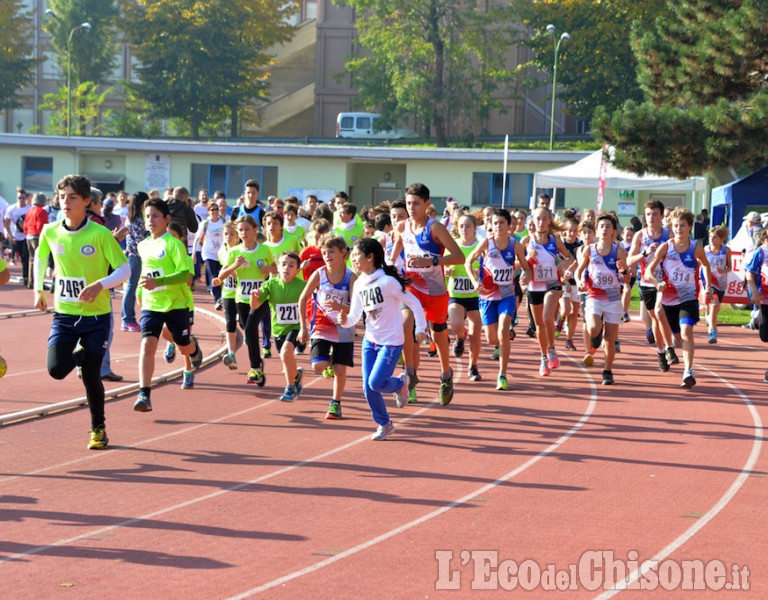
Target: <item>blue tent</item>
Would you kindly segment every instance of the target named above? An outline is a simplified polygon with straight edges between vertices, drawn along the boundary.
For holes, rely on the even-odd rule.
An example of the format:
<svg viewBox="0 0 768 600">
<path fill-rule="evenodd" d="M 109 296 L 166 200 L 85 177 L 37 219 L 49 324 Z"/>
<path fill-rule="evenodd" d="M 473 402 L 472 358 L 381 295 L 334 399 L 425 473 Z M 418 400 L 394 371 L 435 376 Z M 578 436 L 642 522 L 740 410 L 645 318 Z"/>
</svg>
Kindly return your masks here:
<svg viewBox="0 0 768 600">
<path fill-rule="evenodd" d="M 726 224 L 733 236 L 742 224 L 743 217 L 748 213 L 748 208 L 768 205 L 768 166 L 745 177 L 713 189 L 711 197 L 711 221 L 712 225 Z"/>
</svg>

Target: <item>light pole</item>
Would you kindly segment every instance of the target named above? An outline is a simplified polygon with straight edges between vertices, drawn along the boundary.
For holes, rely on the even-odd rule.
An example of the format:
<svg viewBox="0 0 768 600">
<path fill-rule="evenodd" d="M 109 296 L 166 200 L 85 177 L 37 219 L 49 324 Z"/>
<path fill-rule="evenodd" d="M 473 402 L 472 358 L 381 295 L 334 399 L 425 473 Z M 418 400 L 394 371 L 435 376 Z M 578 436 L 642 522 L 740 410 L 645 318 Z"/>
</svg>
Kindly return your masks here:
<svg viewBox="0 0 768 600">
<path fill-rule="evenodd" d="M 550 128 L 550 140 L 549 147 L 550 151 L 553 150 L 554 132 L 554 119 L 556 94 L 557 76 L 557 68 L 559 49 L 562 42 L 570 39 L 569 33 L 565 32 L 561 34 L 559 38 L 555 38 L 556 27 L 552 24 L 548 24 L 546 28 L 547 32 L 553 37 L 554 49 L 553 83 L 552 92 Z"/>
<path fill-rule="evenodd" d="M 71 44 L 73 35 L 78 29 L 82 29 L 86 31 L 91 31 L 91 24 L 88 22 L 84 22 L 71 30 L 68 36 L 67 51 L 68 64 L 67 67 L 67 137 L 71 136 Z"/>
</svg>

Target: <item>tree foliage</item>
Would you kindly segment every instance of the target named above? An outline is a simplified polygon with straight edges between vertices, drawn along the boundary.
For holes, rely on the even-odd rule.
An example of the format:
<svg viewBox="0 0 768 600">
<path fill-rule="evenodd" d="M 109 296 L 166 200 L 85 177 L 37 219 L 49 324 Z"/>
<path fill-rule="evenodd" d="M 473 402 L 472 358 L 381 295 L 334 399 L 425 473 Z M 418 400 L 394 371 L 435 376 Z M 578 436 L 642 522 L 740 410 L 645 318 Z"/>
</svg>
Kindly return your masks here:
<svg viewBox="0 0 768 600">
<path fill-rule="evenodd" d="M 113 88 L 107 88 L 100 91 L 97 83 L 86 81 L 72 87 L 72 119 L 71 132 L 73 136 L 94 135 L 101 135 L 103 125 L 99 117 L 106 119 L 110 118 L 111 110 L 102 111 L 101 108 L 109 94 L 113 93 Z M 68 96 L 66 86 L 62 86 L 57 92 L 45 94 L 40 109 L 53 111 L 46 133 L 52 135 L 67 135 L 67 102 Z"/>
<path fill-rule="evenodd" d="M 540 71 L 552 74 L 554 62 L 554 43 L 564 31 L 572 37 L 561 44 L 558 63 L 558 98 L 566 102 L 570 113 L 591 118 L 598 106 L 603 106 L 612 112 L 627 100 L 640 101 L 644 98 L 636 77 L 637 61 L 632 50 L 630 31 L 644 31 L 665 8 L 665 0 L 537 0 L 514 0 L 519 21 L 535 33 L 520 42 L 533 50 L 533 58 L 525 67 L 532 66 Z M 548 23 L 556 26 L 556 36 L 551 36 L 546 30 Z M 532 87 L 541 85 L 540 79 L 535 77 L 526 82 Z"/>
<path fill-rule="evenodd" d="M 466 2 L 452 0 L 337 0 L 337 4 L 352 6 L 357 13 L 356 28 L 362 51 L 349 59 L 346 68 L 359 90 L 358 102 L 365 108 L 378 110 L 392 123 L 404 118 L 433 130 L 438 146 L 446 146 L 448 135 L 464 135 L 475 127 L 495 109 L 503 111 L 505 107 L 502 98 L 512 95 L 515 77 L 504 61 L 512 43 L 513 14 L 508 2 Z"/>
<path fill-rule="evenodd" d="M 34 25 L 31 13 L 23 10 L 25 3 L 20 0 L 4 0 L 0 5 L 0 67 L 0 106 L 7 108 L 19 106 L 18 102 L 15 98 L 18 91 L 31 81 L 34 75 L 34 69 L 39 60 L 29 57 L 32 53 L 32 33 Z"/>
<path fill-rule="evenodd" d="M 736 167 L 753 169 L 763 166 L 768 159 L 768 147 L 764 142 L 768 119 L 768 30 L 764 16 L 768 13 L 768 0 L 706 1 L 695 0 L 670 3 L 669 14 L 656 20 L 653 30 L 634 38 L 634 47 L 638 62 L 638 78 L 644 93 L 643 102 L 628 102 L 616 112 L 600 111 L 592 124 L 599 139 L 617 147 L 615 161 L 618 166 L 640 174 L 650 172 L 679 177 L 686 177 L 719 168 Z"/>
<path fill-rule="evenodd" d="M 150 117 L 178 119 L 187 123 L 192 137 L 197 139 L 206 124 L 221 122 L 222 113 L 231 115 L 233 137 L 237 135 L 237 117 L 242 104 L 265 96 L 268 88 L 265 70 L 271 59 L 264 49 L 288 39 L 293 31 L 285 19 L 296 7 L 280 0 L 150 0 L 123 0 L 125 30 L 139 62 L 137 69 L 140 80 L 134 91 L 150 105 Z"/>
<path fill-rule="evenodd" d="M 117 34 L 116 21 L 119 11 L 115 0 L 47 0 L 47 6 L 55 12 L 56 17 L 45 17 L 43 27 L 52 37 L 52 44 L 57 52 L 56 57 L 61 72 L 66 77 L 69 63 L 68 46 L 71 51 L 71 74 L 73 89 L 81 82 L 90 81 L 100 85 L 108 79 L 117 63 L 117 50 L 115 39 Z M 73 34 L 71 30 L 86 22 L 91 24 L 91 30 L 77 29 Z M 71 45 L 67 43 L 72 33 Z"/>
</svg>

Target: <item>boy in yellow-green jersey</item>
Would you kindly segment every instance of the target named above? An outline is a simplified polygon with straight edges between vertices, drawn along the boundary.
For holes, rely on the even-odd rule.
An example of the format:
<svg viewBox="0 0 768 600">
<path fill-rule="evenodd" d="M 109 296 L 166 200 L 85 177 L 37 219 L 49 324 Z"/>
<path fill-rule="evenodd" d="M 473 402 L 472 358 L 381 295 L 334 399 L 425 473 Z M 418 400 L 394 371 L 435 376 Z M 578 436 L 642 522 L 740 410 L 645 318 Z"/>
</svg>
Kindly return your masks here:
<svg viewBox="0 0 768 600">
<path fill-rule="evenodd" d="M 227 352 L 222 358 L 222 363 L 231 370 L 238 370 L 235 352 L 237 348 L 237 319 L 238 319 L 236 298 L 237 286 L 237 279 L 234 273 L 223 280 L 218 276 L 212 281 L 212 285 L 219 284 L 221 288 L 221 308 L 224 313 L 227 348 Z M 220 266 L 226 266 L 229 251 L 240 243 L 234 223 L 228 220 L 224 225 L 222 231 L 224 240 L 218 254 Z"/>
<path fill-rule="evenodd" d="M 241 327 L 244 329 L 250 364 L 246 382 L 263 387 L 266 381 L 260 349 L 258 328 L 260 322 L 268 312 L 268 305 L 264 304 L 257 309 L 251 309 L 250 301 L 251 293 L 260 289 L 269 275 L 276 272 L 275 262 L 271 250 L 264 244 L 259 244 L 256 240 L 258 225 L 251 216 L 247 215 L 237 219 L 236 224 L 238 235 L 242 243 L 230 249 L 217 278 L 223 281 L 233 275 L 237 278 L 237 288 L 235 294 L 236 307 Z"/>
<path fill-rule="evenodd" d="M 357 214 L 357 209 L 354 204 L 346 203 L 337 210 L 339 220 L 334 225 L 334 233 L 345 239 L 348 249 L 352 248 L 357 240 L 365 237 L 364 232 L 364 224 Z M 351 251 L 347 257 L 346 261 L 347 267 L 351 267 Z"/>
<path fill-rule="evenodd" d="M 102 449 L 108 445 L 104 412 L 104 390 L 100 375 L 100 368 L 108 340 L 111 323 L 111 306 L 109 290 L 122 284 L 130 275 L 130 266 L 110 230 L 86 218 L 86 210 L 91 200 L 91 183 L 85 176 L 69 174 L 57 183 L 57 192 L 64 220 L 43 227 L 34 266 L 35 306 L 43 312 L 47 311 L 47 300 L 44 290 L 44 278 L 49 258 L 52 254 L 57 277 L 54 293 L 54 318 L 48 342 L 47 363 L 49 374 L 56 379 L 63 379 L 77 366 L 82 366 L 82 380 L 85 387 L 91 418 L 89 449 Z"/>
<path fill-rule="evenodd" d="M 138 252 L 142 260 L 142 275 L 139 281 L 142 302 L 141 321 L 142 338 L 139 373 L 140 387 L 134 410 L 140 412 L 151 412 L 150 388 L 154 367 L 155 354 L 163 326 L 166 325 L 179 351 L 185 355 L 190 355 L 192 367 L 196 369 L 202 364 L 203 354 L 198 342 L 190 333 L 190 321 L 189 310 L 191 293 L 188 285 L 190 264 L 184 243 L 172 236 L 167 230 L 170 220 L 170 214 L 167 204 L 159 199 L 151 199 L 144 205 L 145 227 L 151 236 L 138 244 Z"/>
</svg>

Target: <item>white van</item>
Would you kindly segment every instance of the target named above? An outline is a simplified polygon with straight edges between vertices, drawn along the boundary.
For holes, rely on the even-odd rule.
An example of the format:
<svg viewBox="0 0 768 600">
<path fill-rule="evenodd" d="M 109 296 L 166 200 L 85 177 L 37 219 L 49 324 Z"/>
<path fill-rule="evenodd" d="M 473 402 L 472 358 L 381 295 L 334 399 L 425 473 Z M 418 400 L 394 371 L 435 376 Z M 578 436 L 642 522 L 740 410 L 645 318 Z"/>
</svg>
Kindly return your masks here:
<svg viewBox="0 0 768 600">
<path fill-rule="evenodd" d="M 414 137 L 413 131 L 404 129 L 395 128 L 383 121 L 381 115 L 374 113 L 352 112 L 338 113 L 336 127 L 336 138 L 343 138 L 374 139 L 396 139 Z"/>
</svg>

